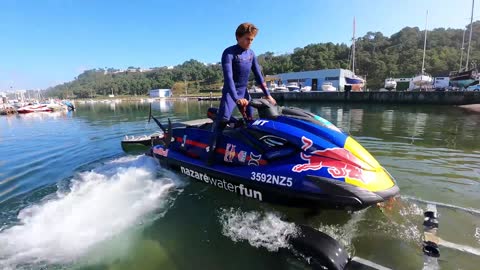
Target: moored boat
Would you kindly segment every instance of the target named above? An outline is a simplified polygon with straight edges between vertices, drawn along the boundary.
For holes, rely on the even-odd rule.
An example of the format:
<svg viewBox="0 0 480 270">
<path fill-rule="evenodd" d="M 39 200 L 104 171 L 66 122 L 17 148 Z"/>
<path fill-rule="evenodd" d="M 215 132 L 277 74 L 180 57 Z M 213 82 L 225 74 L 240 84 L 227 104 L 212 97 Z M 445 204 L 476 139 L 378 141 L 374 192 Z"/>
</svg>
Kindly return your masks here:
<svg viewBox="0 0 480 270">
<path fill-rule="evenodd" d="M 455 81 L 474 80 L 478 77 L 478 72 L 476 68 L 471 68 L 470 70 L 466 70 L 454 71 L 450 72 L 449 76 L 449 80 L 451 81 Z"/>
<path fill-rule="evenodd" d="M 291 82 L 287 84 L 286 87 L 289 91 L 293 92 L 297 91 L 297 93 L 300 89 L 299 84 L 296 82 Z"/>
<path fill-rule="evenodd" d="M 324 82 L 321 87 L 322 89 L 322 91 L 329 92 L 333 92 L 337 91 L 337 88 L 333 86 L 333 83 L 331 82 Z"/>
<path fill-rule="evenodd" d="M 54 110 L 46 104 L 39 104 L 35 105 L 29 105 L 18 108 L 17 111 L 20 114 L 32 113 L 37 112 L 53 112 Z"/>
<path fill-rule="evenodd" d="M 430 75 L 425 72 L 425 60 L 426 54 L 427 34 L 428 10 L 426 13 L 426 20 L 424 34 L 424 41 L 423 54 L 421 72 L 414 77 L 412 78 L 412 82 L 415 87 L 424 88 L 428 88 L 427 86 L 432 84 L 433 80 L 433 79 Z"/>
<path fill-rule="evenodd" d="M 462 67 L 465 35 L 465 31 L 464 29 L 462 44 L 460 62 L 460 68 L 458 71 L 454 71 L 450 72 L 449 77 L 451 85 L 457 87 L 466 88 L 471 85 L 476 83 L 473 83 L 478 80 L 478 71 L 475 65 L 473 67 L 469 67 L 469 63 L 471 43 L 472 38 L 473 26 L 473 18 L 474 4 L 474 0 L 472 0 L 471 18 L 469 35 L 468 48 L 466 58 L 465 67 Z"/>
<path fill-rule="evenodd" d="M 355 75 L 355 42 L 356 44 L 355 31 L 356 25 L 355 21 L 355 17 L 354 16 L 353 25 L 353 34 L 352 38 L 351 55 L 351 61 L 352 74 L 348 76 L 345 76 L 345 84 L 350 86 L 351 91 L 362 91 L 362 89 L 365 85 L 365 79 L 357 75 Z"/>
<path fill-rule="evenodd" d="M 396 89 L 397 85 L 397 82 L 392 78 L 387 78 L 385 81 L 384 88 L 390 90 Z"/>
<path fill-rule="evenodd" d="M 421 73 L 412 78 L 412 83 L 416 86 L 420 86 L 418 87 L 429 85 L 433 84 L 432 83 L 433 79 L 429 74 L 425 73 Z"/>
</svg>

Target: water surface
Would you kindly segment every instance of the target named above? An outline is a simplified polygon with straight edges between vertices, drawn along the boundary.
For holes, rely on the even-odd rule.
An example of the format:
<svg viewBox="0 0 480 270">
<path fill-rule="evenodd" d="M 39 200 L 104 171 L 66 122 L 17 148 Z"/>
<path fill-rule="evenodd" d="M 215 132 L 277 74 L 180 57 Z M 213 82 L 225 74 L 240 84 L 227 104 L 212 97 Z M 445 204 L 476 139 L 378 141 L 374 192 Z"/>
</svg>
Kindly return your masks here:
<svg viewBox="0 0 480 270">
<path fill-rule="evenodd" d="M 286 249 L 285 238 L 295 230 L 295 224 L 305 223 L 330 234 L 342 242 L 354 254 L 395 269 L 420 269 L 423 261 L 421 250 L 421 223 L 426 201 L 438 202 L 451 207 L 440 207 L 440 236 L 446 240 L 480 249 L 480 115 L 456 107 L 442 106 L 413 106 L 342 104 L 287 104 L 304 108 L 324 117 L 359 140 L 398 181 L 402 196 L 391 208 L 370 208 L 353 214 L 340 211 L 323 211 L 311 214 L 299 209 L 281 207 L 249 200 L 187 179 L 179 174 L 160 168 L 154 160 L 141 156 L 128 156 L 122 153 L 119 142 L 124 135 L 147 134 L 157 130 L 154 124 L 146 124 L 149 103 L 96 103 L 92 104 L 77 104 L 78 110 L 67 114 L 36 114 L 0 117 L 0 268 L 49 269 L 73 268 L 84 269 L 309 269 L 303 262 L 291 256 Z M 154 113 L 161 119 L 184 120 L 204 117 L 211 102 L 160 101 L 153 104 Z M 442 247 L 441 269 L 477 269 L 480 257 Z"/>
</svg>

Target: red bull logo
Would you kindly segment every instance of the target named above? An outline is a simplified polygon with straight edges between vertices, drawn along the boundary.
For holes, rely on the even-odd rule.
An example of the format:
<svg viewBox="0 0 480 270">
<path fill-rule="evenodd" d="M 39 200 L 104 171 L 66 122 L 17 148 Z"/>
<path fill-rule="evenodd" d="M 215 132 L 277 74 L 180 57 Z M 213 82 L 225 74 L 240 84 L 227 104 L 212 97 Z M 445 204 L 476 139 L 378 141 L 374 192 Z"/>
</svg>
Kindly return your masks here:
<svg viewBox="0 0 480 270">
<path fill-rule="evenodd" d="M 316 171 L 326 167 L 329 174 L 335 178 L 343 178 L 347 177 L 365 182 L 362 168 L 360 167 L 361 161 L 347 150 L 345 148 L 330 148 L 322 150 L 316 150 L 311 152 L 311 154 L 306 154 L 305 152 L 301 152 L 300 156 L 306 163 L 295 165 L 292 169 L 293 172 L 302 172 L 312 170 Z M 306 151 L 311 148 L 313 144 L 312 140 L 303 136 L 302 139 L 303 144 L 301 150 Z M 350 161 L 347 163 L 342 161 Z"/>
</svg>

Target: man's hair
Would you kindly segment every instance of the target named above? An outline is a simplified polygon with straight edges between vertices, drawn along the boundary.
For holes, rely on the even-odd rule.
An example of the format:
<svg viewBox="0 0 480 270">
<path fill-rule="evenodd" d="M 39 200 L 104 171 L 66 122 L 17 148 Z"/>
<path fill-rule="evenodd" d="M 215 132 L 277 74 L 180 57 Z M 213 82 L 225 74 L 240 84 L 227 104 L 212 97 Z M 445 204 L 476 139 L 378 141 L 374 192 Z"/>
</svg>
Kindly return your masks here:
<svg viewBox="0 0 480 270">
<path fill-rule="evenodd" d="M 236 37 L 239 38 L 246 34 L 252 34 L 255 36 L 258 32 L 258 28 L 254 25 L 251 23 L 246 23 L 243 23 L 238 26 L 235 33 Z"/>
</svg>

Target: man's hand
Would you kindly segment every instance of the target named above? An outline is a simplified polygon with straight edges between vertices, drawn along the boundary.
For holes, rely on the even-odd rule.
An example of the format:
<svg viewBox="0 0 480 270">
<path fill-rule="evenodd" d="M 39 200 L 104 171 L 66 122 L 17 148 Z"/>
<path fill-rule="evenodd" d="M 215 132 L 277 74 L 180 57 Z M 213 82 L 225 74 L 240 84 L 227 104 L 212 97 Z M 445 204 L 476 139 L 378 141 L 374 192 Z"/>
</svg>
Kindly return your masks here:
<svg viewBox="0 0 480 270">
<path fill-rule="evenodd" d="M 247 99 L 241 98 L 243 99 L 238 99 L 236 103 L 240 106 L 242 107 L 246 107 L 248 104 L 249 103 Z"/>
<path fill-rule="evenodd" d="M 268 96 L 266 96 L 265 99 L 267 99 L 272 105 L 276 105 L 277 104 L 275 99 L 270 95 Z"/>
</svg>

